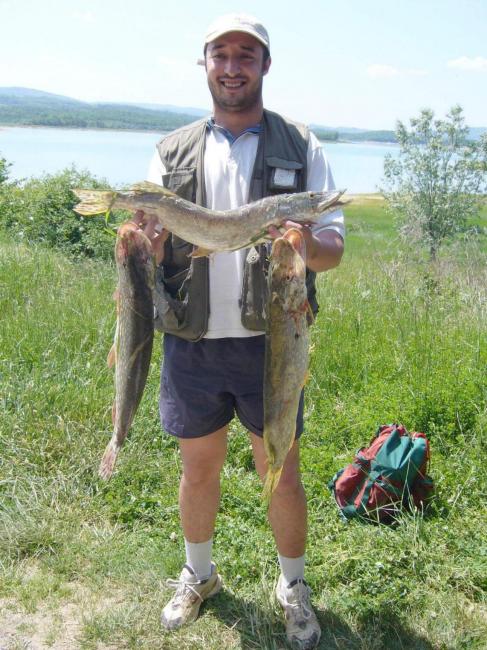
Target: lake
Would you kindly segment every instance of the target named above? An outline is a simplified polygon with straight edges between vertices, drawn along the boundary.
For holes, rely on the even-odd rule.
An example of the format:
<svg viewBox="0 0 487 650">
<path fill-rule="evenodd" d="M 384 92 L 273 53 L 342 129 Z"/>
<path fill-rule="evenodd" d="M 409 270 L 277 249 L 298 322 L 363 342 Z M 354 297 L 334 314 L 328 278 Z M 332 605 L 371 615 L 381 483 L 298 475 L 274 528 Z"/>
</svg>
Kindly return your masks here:
<svg viewBox="0 0 487 650">
<path fill-rule="evenodd" d="M 105 178 L 115 187 L 142 180 L 146 177 L 149 161 L 161 134 L 149 132 L 62 129 L 38 127 L 0 127 L 0 154 L 11 163 L 10 177 L 16 179 L 57 172 L 73 164 L 80 169 L 87 169 L 96 176 Z M 345 188 L 351 193 L 363 193 L 376 192 L 383 174 L 383 162 L 386 152 L 397 156 L 398 146 L 368 143 L 327 143 L 322 144 L 327 154 L 337 187 Z"/>
</svg>

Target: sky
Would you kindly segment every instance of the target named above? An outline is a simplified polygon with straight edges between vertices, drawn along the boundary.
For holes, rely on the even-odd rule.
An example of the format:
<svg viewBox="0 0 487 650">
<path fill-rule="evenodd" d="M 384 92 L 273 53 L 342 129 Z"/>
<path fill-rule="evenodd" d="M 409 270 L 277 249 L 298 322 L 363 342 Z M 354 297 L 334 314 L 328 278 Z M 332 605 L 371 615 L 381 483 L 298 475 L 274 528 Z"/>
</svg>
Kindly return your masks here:
<svg viewBox="0 0 487 650">
<path fill-rule="evenodd" d="M 302 122 L 336 127 L 342 126 L 372 129 L 394 129 L 398 119 L 407 123 L 424 108 L 432 108 L 438 117 L 444 117 L 452 105 L 461 104 L 468 126 L 487 126 L 487 0 L 269 0 L 265 1 L 161 0 L 0 0 L 0 86 L 22 86 L 70 96 L 84 101 L 155 103 L 211 109 L 204 68 L 197 65 L 206 28 L 217 16 L 234 10 L 257 16 L 270 33 L 272 64 L 264 83 L 264 106 Z"/>
</svg>

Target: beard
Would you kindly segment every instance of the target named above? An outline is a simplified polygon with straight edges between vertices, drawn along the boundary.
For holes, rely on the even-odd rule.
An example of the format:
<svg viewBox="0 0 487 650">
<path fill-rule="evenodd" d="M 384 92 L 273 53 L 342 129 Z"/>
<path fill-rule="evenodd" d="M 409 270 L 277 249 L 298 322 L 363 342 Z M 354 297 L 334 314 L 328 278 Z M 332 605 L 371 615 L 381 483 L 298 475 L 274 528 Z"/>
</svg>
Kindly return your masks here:
<svg viewBox="0 0 487 650">
<path fill-rule="evenodd" d="M 242 88 L 243 92 L 233 95 L 225 92 L 225 87 L 218 81 L 213 81 L 208 78 L 208 85 L 214 104 L 222 110 L 233 112 L 242 112 L 259 105 L 262 99 L 263 77 L 262 77 L 252 85 L 246 83 Z"/>
</svg>

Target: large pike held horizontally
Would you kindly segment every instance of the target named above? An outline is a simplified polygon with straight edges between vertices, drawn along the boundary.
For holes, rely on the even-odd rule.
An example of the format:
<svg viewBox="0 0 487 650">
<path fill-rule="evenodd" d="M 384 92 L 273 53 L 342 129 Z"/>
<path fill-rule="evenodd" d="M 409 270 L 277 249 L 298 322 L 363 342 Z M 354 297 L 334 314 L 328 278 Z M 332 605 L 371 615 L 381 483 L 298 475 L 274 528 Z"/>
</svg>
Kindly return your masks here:
<svg viewBox="0 0 487 650">
<path fill-rule="evenodd" d="M 113 435 L 104 453 L 99 469 L 100 478 L 108 479 L 112 474 L 118 453 L 127 435 L 144 390 L 150 364 L 154 332 L 153 294 L 154 274 L 154 264 L 151 244 L 148 238 L 132 224 L 128 223 L 120 227 L 115 248 L 115 258 L 118 272 L 117 305 L 117 324 L 114 344 L 108 358 L 109 365 L 115 365 L 115 399 L 112 412 L 113 426 Z"/>
<path fill-rule="evenodd" d="M 269 278 L 269 295 L 264 374 L 264 430 L 263 437 L 268 466 L 263 495 L 268 502 L 279 481 L 286 457 L 295 440 L 296 422 L 301 392 L 307 377 L 309 340 L 307 316 L 309 312 L 306 285 L 305 243 L 301 232 L 296 229 L 290 229 L 281 237 L 274 240 L 270 257 Z"/>
<path fill-rule="evenodd" d="M 131 211 L 142 210 L 149 215 L 155 215 L 165 229 L 198 247 L 192 255 L 196 257 L 219 251 L 230 251 L 248 247 L 266 239 L 269 226 L 278 227 L 288 220 L 300 223 L 313 223 L 322 215 L 340 208 L 345 202 L 340 201 L 343 191 L 315 192 L 307 192 L 270 196 L 232 210 L 222 211 L 212 211 L 181 198 L 167 189 L 152 183 L 145 182 L 135 185 L 128 191 L 73 190 L 81 201 L 74 209 L 79 215 L 90 216 L 107 212 L 113 208 L 126 209 Z"/>
</svg>

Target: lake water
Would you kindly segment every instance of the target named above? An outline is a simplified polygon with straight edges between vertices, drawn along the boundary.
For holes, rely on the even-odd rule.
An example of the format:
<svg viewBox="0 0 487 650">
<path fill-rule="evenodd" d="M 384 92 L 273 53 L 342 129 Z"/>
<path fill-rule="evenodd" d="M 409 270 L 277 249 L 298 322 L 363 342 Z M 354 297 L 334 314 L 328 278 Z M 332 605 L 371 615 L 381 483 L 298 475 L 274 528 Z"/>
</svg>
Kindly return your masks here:
<svg viewBox="0 0 487 650">
<path fill-rule="evenodd" d="M 88 130 L 18 127 L 0 127 L 0 154 L 11 163 L 10 178 L 20 179 L 59 171 L 73 164 L 80 169 L 87 169 L 96 176 L 106 178 L 112 185 L 119 186 L 142 180 L 146 177 L 148 165 L 156 143 L 162 136 L 157 133 L 99 130 Z M 323 143 L 328 157 L 337 187 L 345 188 L 351 193 L 367 193 L 376 191 L 383 174 L 383 161 L 386 153 L 397 154 L 398 146 L 364 143 Z"/>
</svg>

